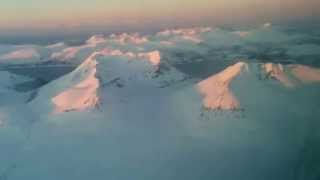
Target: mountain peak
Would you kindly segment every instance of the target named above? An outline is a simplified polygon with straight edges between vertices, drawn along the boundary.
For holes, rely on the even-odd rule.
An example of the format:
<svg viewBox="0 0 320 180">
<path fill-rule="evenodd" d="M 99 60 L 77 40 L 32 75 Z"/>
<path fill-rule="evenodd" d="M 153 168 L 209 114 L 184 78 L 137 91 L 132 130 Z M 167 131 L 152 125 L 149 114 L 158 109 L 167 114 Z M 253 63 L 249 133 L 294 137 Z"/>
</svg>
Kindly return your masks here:
<svg viewBox="0 0 320 180">
<path fill-rule="evenodd" d="M 243 70 L 248 70 L 248 66 L 247 64 L 243 62 L 239 62 L 227 68 L 221 72 L 208 78 L 208 79 L 204 80 L 197 84 L 197 87 L 199 91 L 203 97 L 203 106 L 209 109 L 218 109 L 231 110 L 239 108 L 239 104 L 240 105 L 238 101 L 231 91 L 229 86 L 232 80 L 238 76 Z"/>
<path fill-rule="evenodd" d="M 233 80 L 243 72 L 249 72 L 249 75 L 257 76 L 253 72 L 257 70 L 256 74 L 261 74 L 266 78 L 262 80 L 258 78 L 253 78 L 250 83 L 265 83 L 265 80 L 273 79 L 279 82 L 281 86 L 288 88 L 293 88 L 302 85 L 311 83 L 320 82 L 320 69 L 318 69 L 303 65 L 286 65 L 270 63 L 260 64 L 255 63 L 249 64 L 243 62 L 239 62 L 235 64 L 228 67 L 224 70 L 202 81 L 196 85 L 197 89 L 203 98 L 203 106 L 209 109 L 213 109 L 232 110 L 240 108 L 240 103 L 234 95 L 230 86 Z M 245 77 L 241 81 L 248 81 Z M 253 68 L 253 66 L 258 66 L 258 68 Z"/>
<path fill-rule="evenodd" d="M 98 101 L 97 90 L 100 84 L 98 79 L 96 77 L 96 68 L 97 62 L 94 58 L 100 53 L 96 52 L 89 57 L 70 75 L 74 75 L 73 79 L 74 78 L 84 78 L 79 81 L 69 88 L 60 93 L 56 96 L 52 98 L 52 102 L 54 103 L 55 107 L 54 113 L 59 113 L 72 110 L 82 110 L 96 105 Z"/>
</svg>

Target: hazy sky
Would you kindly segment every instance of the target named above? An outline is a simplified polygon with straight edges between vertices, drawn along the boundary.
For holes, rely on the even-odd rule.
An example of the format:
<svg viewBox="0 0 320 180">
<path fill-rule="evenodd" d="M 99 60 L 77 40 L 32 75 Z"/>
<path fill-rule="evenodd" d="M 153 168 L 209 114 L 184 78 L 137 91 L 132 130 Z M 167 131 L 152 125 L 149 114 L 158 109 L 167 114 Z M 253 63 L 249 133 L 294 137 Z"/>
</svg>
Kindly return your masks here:
<svg viewBox="0 0 320 180">
<path fill-rule="evenodd" d="M 298 19 L 310 19 L 319 17 L 320 0 L 0 0 L 0 29 L 19 28 L 55 28 L 59 27 L 72 28 L 77 28 L 81 26 L 104 25 L 112 26 L 113 25 L 137 25 L 163 23 L 200 23 L 204 22 L 217 23 L 223 23 L 259 21 L 291 20 Z"/>
</svg>

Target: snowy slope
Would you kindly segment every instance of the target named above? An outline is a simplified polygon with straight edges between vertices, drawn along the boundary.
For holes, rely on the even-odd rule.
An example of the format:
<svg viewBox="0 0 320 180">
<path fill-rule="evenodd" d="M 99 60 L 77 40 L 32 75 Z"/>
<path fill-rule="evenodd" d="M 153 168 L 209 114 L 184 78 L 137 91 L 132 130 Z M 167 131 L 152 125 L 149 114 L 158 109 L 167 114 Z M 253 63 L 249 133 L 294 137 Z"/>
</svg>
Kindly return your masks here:
<svg viewBox="0 0 320 180">
<path fill-rule="evenodd" d="M 143 88 L 157 89 L 167 87 L 177 82 L 185 80 L 186 76 L 178 71 L 174 68 L 160 62 L 161 57 L 159 52 L 151 52 L 134 54 L 133 52 L 125 53 L 108 49 L 92 53 L 87 59 L 72 72 L 50 83 L 39 90 L 38 95 L 32 103 L 31 101 L 32 106 L 40 107 L 54 108 L 53 112 L 58 113 L 72 111 L 80 111 L 89 108 L 93 108 L 98 104 L 99 98 L 98 93 L 102 94 L 109 91 L 107 86 L 116 84 L 117 87 L 125 87 L 120 91 L 125 91 L 129 93 L 135 88 L 134 92 L 143 92 Z M 107 87 L 104 93 L 103 87 Z M 41 103 L 45 103 L 47 105 L 41 105 Z M 51 102 L 50 102 L 46 99 L 51 99 Z"/>
<path fill-rule="evenodd" d="M 179 81 L 182 74 L 168 65 L 161 69 L 161 65 L 156 67 L 147 59 L 134 58 L 124 53 L 115 53 L 107 49 L 93 54 L 76 70 L 40 89 L 39 95 L 31 104 L 40 109 L 46 102 L 51 104 L 48 112 L 51 116 L 43 119 L 52 120 L 54 127 L 42 123 L 34 130 L 31 148 L 24 153 L 29 155 L 29 165 L 39 160 L 52 160 L 50 164 L 36 166 L 40 171 L 32 171 L 22 167 L 23 171 L 18 170 L 12 177 L 18 178 L 22 176 L 33 177 L 37 176 L 46 177 L 48 172 L 51 177 L 60 177 L 45 169 L 60 167 L 64 177 L 76 178 L 89 177 L 80 171 L 81 176 L 62 169 L 71 164 L 76 169 L 99 173 L 104 176 L 122 179 L 129 179 L 133 177 L 161 179 L 169 177 L 178 171 L 174 168 L 179 168 L 178 178 L 187 175 L 186 179 L 195 179 L 201 177 L 227 178 L 232 179 L 235 171 L 214 165 L 217 161 L 237 169 L 240 177 L 246 177 L 247 173 L 254 179 L 265 177 L 275 179 L 292 178 L 296 175 L 288 173 L 299 164 L 296 158 L 301 156 L 301 150 L 304 146 L 304 137 L 310 136 L 308 123 L 316 123 L 313 112 L 318 106 L 317 102 L 310 103 L 311 99 L 319 97 L 317 82 L 305 83 L 293 75 L 293 67 L 309 68 L 301 65 L 286 65 L 239 62 L 197 83 L 193 81 Z M 77 85 L 92 79 L 92 83 L 88 83 L 78 100 L 82 100 L 82 97 L 98 98 L 98 106 L 94 103 L 85 110 L 81 108 L 62 113 L 53 113 L 57 107 L 51 99 L 62 94 L 67 100 L 72 100 L 72 94 L 80 92 Z M 61 159 L 48 156 L 54 154 L 53 147 L 58 148 L 66 157 L 72 155 L 73 159 L 65 165 Z M 88 167 L 98 161 L 105 166 L 111 166 L 105 174 L 102 168 L 92 169 Z M 294 86 L 287 86 L 282 80 L 283 76 L 294 82 Z M 35 138 L 47 130 L 51 131 L 46 137 Z M 301 73 L 308 76 L 311 71 L 313 79 L 317 69 Z M 169 86 L 158 86 L 165 80 L 170 80 Z M 145 162 L 136 170 L 131 170 L 141 161 Z M 213 166 L 217 174 L 205 169 Z M 68 111 L 74 104 L 66 103 Z M 162 169 L 162 176 L 154 172 Z M 39 147 L 48 147 L 43 153 Z M 123 175 L 122 170 L 128 171 L 128 175 Z M 49 137 L 51 143 L 45 143 Z M 116 162 L 120 166 L 113 166 Z M 199 156 L 199 150 L 203 155 Z M 77 103 L 78 101 L 67 101 Z"/>
<path fill-rule="evenodd" d="M 8 124 L 17 124 L 23 123 L 23 121 L 28 119 L 28 115 L 25 116 L 25 119 L 22 119 L 23 115 L 23 114 L 27 108 L 26 108 L 24 103 L 28 100 L 32 92 L 23 92 L 19 90 L 19 87 L 28 86 L 32 86 L 33 84 L 29 82 L 34 82 L 34 79 L 10 73 L 11 72 L 4 71 L 0 71 L 0 124 L 0 128 L 6 128 Z"/>
<path fill-rule="evenodd" d="M 95 104 L 97 100 L 96 95 L 96 89 L 98 88 L 99 84 L 98 80 L 95 78 L 96 72 L 96 63 L 94 57 L 97 55 L 94 53 L 84 61 L 80 66 L 70 73 L 46 85 L 39 90 L 38 95 L 34 101 L 30 103 L 36 108 L 39 107 L 46 112 L 50 111 L 57 113 L 65 111 L 70 111 L 76 109 L 83 109 L 87 107 L 91 106 Z"/>
<path fill-rule="evenodd" d="M 93 107 L 97 104 L 98 100 L 97 94 L 97 90 L 99 87 L 99 81 L 96 77 L 96 66 L 97 62 L 93 59 L 97 54 L 92 54 L 89 58 L 78 67 L 73 73 L 73 83 L 76 83 L 71 88 L 67 89 L 51 99 L 56 108 L 55 109 L 56 113 L 74 110 L 81 110 L 89 107 Z M 79 81 L 77 76 L 82 76 L 85 78 Z"/>
<path fill-rule="evenodd" d="M 214 110 L 218 109 L 229 110 L 239 109 L 241 104 L 234 95 L 231 88 L 232 84 L 232 81 L 242 74 L 245 73 L 249 74 L 254 77 L 256 76 L 255 80 L 249 83 L 267 83 L 273 79 L 279 82 L 279 86 L 284 86 L 290 88 L 292 88 L 306 84 L 315 83 L 320 83 L 320 69 L 318 69 L 302 65 L 285 65 L 269 63 L 263 64 L 248 64 L 243 62 L 239 62 L 226 68 L 226 69 L 221 72 L 206 79 L 197 84 L 197 87 L 200 93 L 203 97 L 203 107 Z M 243 79 L 244 82 L 249 80 Z"/>
</svg>

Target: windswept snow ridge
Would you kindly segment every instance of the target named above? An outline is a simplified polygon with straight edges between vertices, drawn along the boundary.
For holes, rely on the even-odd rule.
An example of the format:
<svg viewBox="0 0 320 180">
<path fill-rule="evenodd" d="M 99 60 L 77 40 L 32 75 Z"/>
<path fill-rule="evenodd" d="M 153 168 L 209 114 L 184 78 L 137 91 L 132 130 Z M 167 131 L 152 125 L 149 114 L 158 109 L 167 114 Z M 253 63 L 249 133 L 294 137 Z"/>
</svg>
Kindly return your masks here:
<svg viewBox="0 0 320 180">
<path fill-rule="evenodd" d="M 81 64 L 73 73 L 75 74 L 74 78 L 79 78 L 76 76 L 84 76 L 82 80 L 78 83 L 62 92 L 56 96 L 52 98 L 52 101 L 55 105 L 55 112 L 58 113 L 74 110 L 83 110 L 89 107 L 94 107 L 98 101 L 97 90 L 99 87 L 99 81 L 96 77 L 96 67 L 97 63 L 94 58 L 100 53 L 94 53 Z"/>
<path fill-rule="evenodd" d="M 269 63 L 265 63 L 267 64 L 261 65 L 263 66 L 268 77 L 271 77 L 276 79 L 282 83 L 284 85 L 288 87 L 292 87 L 297 86 L 303 84 L 313 83 L 320 82 L 320 69 L 316 68 L 309 67 L 309 66 L 293 64 L 294 65 L 285 65 Z"/>
<path fill-rule="evenodd" d="M 203 106 L 208 109 L 217 110 L 233 110 L 241 108 L 241 104 L 238 100 L 234 95 L 230 86 L 233 80 L 237 77 L 243 72 L 246 72 L 253 75 L 255 74 L 263 74 L 266 79 L 274 79 L 278 81 L 282 86 L 289 88 L 293 88 L 297 86 L 305 84 L 312 83 L 320 82 L 320 69 L 312 68 L 307 66 L 301 65 L 285 65 L 269 63 L 261 64 L 251 64 L 240 62 L 226 68 L 225 70 L 206 79 L 197 84 L 197 88 L 203 97 Z M 259 72 L 255 72 L 253 66 L 257 65 L 262 67 L 261 68 L 257 68 Z M 246 81 L 246 79 L 242 79 L 242 81 Z M 256 84 L 258 82 L 251 82 Z"/>
<path fill-rule="evenodd" d="M 242 62 L 240 62 L 227 68 L 223 71 L 217 74 L 212 76 L 205 80 L 200 82 L 197 86 L 199 90 L 199 91 L 203 96 L 203 104 L 205 108 L 212 109 L 233 110 L 237 109 L 241 106 L 240 105 L 238 101 L 230 89 L 230 84 L 234 78 L 236 78 L 244 69 L 248 70 L 247 64 Z"/>
<path fill-rule="evenodd" d="M 268 77 L 274 78 L 281 82 L 283 84 L 288 87 L 292 87 L 294 86 L 293 83 L 285 73 L 283 65 L 279 64 L 265 63 L 267 64 L 262 65 L 264 69 L 267 76 Z"/>
<path fill-rule="evenodd" d="M 54 108 L 50 112 L 59 113 L 73 111 L 82 111 L 86 109 L 95 107 L 100 99 L 98 93 L 101 94 L 107 93 L 110 91 L 107 86 L 104 92 L 101 88 L 107 85 L 115 79 L 122 81 L 124 88 L 131 87 L 124 91 L 140 91 L 142 92 L 145 87 L 153 88 L 166 87 L 176 82 L 184 80 L 186 77 L 184 74 L 179 72 L 174 68 L 167 65 L 164 69 L 161 64 L 161 56 L 159 51 L 138 53 L 130 52 L 123 52 L 119 50 L 114 50 L 106 48 L 105 49 L 92 53 L 86 60 L 73 71 L 57 80 L 52 82 L 40 89 L 39 96 L 31 103 L 40 103 L 48 98 L 52 101 Z M 140 84 L 142 89 L 138 90 Z M 132 89 L 134 86 L 135 90 Z"/>
<path fill-rule="evenodd" d="M 47 112 L 59 113 L 71 111 L 81 111 L 95 106 L 98 102 L 98 97 L 97 92 L 100 84 L 98 79 L 96 77 L 96 68 L 97 64 L 96 57 L 102 54 L 99 52 L 94 52 L 80 65 L 74 70 L 70 73 L 65 75 L 58 79 L 51 82 L 40 89 L 37 96 L 31 103 L 31 106 L 39 106 L 40 111 Z M 50 102 L 47 102 L 49 98 Z"/>
</svg>

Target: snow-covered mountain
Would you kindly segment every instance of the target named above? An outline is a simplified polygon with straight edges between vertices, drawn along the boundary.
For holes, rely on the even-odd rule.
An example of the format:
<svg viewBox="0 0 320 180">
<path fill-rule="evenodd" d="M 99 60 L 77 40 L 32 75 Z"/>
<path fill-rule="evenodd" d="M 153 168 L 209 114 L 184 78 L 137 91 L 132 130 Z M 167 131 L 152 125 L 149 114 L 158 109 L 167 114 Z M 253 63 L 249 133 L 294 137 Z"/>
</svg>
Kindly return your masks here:
<svg viewBox="0 0 320 180">
<path fill-rule="evenodd" d="M 170 29 L 151 35 L 142 35 L 138 33 L 129 33 L 93 36 L 81 45 L 69 46 L 64 42 L 46 46 L 29 45 L 0 47 L 0 68 L 23 68 L 29 65 L 32 70 L 24 71 L 29 77 L 13 74 L 16 70 L 0 71 L 0 179 L 129 179 L 190 179 L 246 179 L 250 180 L 265 179 L 312 179 L 319 177 L 319 129 L 320 70 L 316 62 L 318 45 L 310 45 L 308 34 L 286 33 L 269 23 L 252 29 L 187 28 L 183 29 Z M 41 76 L 50 76 L 50 71 L 58 71 L 60 77 L 44 81 Z M 32 76 L 33 68 L 43 68 L 49 72 L 36 76 Z M 64 66 L 71 67 L 69 72 L 58 70 Z M 16 87 L 29 87 L 22 90 Z"/>
<path fill-rule="evenodd" d="M 248 64 L 243 62 L 239 62 L 227 68 L 221 72 L 206 79 L 197 84 L 197 88 L 198 88 L 204 99 L 203 100 L 204 107 L 215 110 L 218 109 L 232 110 L 240 108 L 240 103 L 234 95 L 231 88 L 233 79 L 234 80 L 239 76 L 244 73 L 250 74 L 252 76 L 256 76 L 256 80 L 250 80 L 250 83 L 269 83 L 268 81 L 272 80 L 276 80 L 280 86 L 284 86 L 288 88 L 292 88 L 296 86 L 300 86 L 305 84 L 316 83 L 320 83 L 320 69 L 318 69 L 302 65 L 285 65 L 269 63 L 263 64 Z M 244 82 L 249 80 L 243 79 Z"/>
<path fill-rule="evenodd" d="M 118 50 L 103 49 L 103 50 L 92 53 L 89 57 L 72 72 L 50 83 L 39 89 L 38 95 L 32 103 L 30 104 L 37 103 L 36 107 L 46 107 L 41 103 L 44 103 L 54 107 L 53 112 L 58 112 L 79 111 L 88 108 L 94 108 L 98 103 L 100 98 L 104 93 L 108 94 L 112 89 L 112 87 L 121 88 L 124 90 L 116 90 L 119 91 L 126 91 L 126 93 L 131 93 L 133 97 L 135 92 L 143 93 L 143 91 L 148 90 L 152 91 L 152 88 L 164 88 L 187 79 L 187 76 L 166 64 L 161 62 L 161 56 L 158 51 L 134 54 L 135 53 L 124 53 Z M 47 103 L 49 99 L 51 102 Z"/>
</svg>

